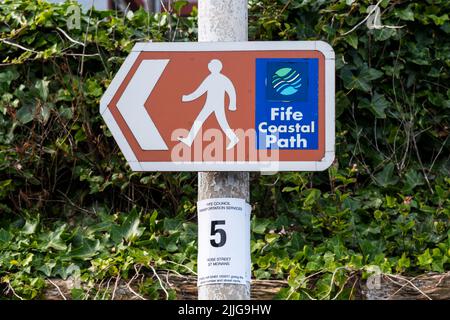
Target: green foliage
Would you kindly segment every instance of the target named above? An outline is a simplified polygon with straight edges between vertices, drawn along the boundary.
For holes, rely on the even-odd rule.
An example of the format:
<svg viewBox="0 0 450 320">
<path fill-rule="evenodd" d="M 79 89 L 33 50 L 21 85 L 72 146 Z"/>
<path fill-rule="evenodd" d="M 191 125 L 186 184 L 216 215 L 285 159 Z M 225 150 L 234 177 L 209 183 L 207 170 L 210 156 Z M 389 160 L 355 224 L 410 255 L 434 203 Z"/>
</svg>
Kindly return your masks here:
<svg viewBox="0 0 450 320">
<path fill-rule="evenodd" d="M 143 214 L 134 208 L 130 213 L 110 215 L 103 211 L 97 212 L 97 216 L 86 216 L 69 224 L 60 222 L 43 224 L 37 220 L 27 219 L 20 219 L 13 221 L 1 221 L 8 227 L 0 229 L 0 277 L 0 283 L 13 287 L 16 295 L 23 298 L 34 298 L 39 296 L 46 277 L 59 277 L 63 279 L 70 278 L 90 284 L 94 291 L 88 295 L 80 288 L 71 293 L 81 299 L 99 297 L 94 287 L 96 281 L 106 278 L 114 277 L 131 278 L 134 266 L 138 265 L 147 270 L 164 268 L 186 273 L 196 268 L 196 252 L 195 240 L 197 236 L 196 223 L 186 223 L 180 218 L 175 219 L 165 218 L 161 220 L 157 219 L 157 212 Z M 141 292 L 154 298 L 166 298 L 158 282 L 153 283 L 150 277 L 141 287 Z"/>
<path fill-rule="evenodd" d="M 357 273 L 367 278 L 376 267 L 387 273 L 443 272 L 449 270 L 450 246 L 449 232 L 450 210 L 450 90 L 449 84 L 450 56 L 450 3 L 446 1 L 382 1 L 380 5 L 383 28 L 368 29 L 364 22 L 371 0 L 351 1 L 250 0 L 249 33 L 251 40 L 327 40 L 336 51 L 336 161 L 330 169 L 321 173 L 285 173 L 268 176 L 251 175 L 253 212 L 251 249 L 253 277 L 288 279 L 289 286 L 278 294 L 279 299 L 346 299 L 354 297 L 353 286 Z M 132 278 L 138 266 L 152 274 L 152 268 L 172 269 L 181 273 L 196 271 L 196 255 L 196 174 L 132 173 L 98 113 L 99 99 L 136 41 L 196 41 L 196 16 L 181 18 L 177 16 L 186 1 L 176 1 L 172 13 L 149 14 L 141 10 L 123 16 L 114 12 L 87 11 L 81 14 L 80 28 L 68 28 L 73 2 L 57 5 L 35 0 L 5 0 L 0 5 L 0 186 L 0 290 L 10 298 L 35 298 L 40 296 L 47 277 L 76 278 L 93 289 L 89 292 L 75 288 L 71 295 L 77 299 L 110 297 L 108 292 L 95 292 L 94 284 L 113 277 Z M 156 278 L 149 277 L 140 287 L 140 293 L 155 299 L 165 299 L 166 295 Z"/>
</svg>

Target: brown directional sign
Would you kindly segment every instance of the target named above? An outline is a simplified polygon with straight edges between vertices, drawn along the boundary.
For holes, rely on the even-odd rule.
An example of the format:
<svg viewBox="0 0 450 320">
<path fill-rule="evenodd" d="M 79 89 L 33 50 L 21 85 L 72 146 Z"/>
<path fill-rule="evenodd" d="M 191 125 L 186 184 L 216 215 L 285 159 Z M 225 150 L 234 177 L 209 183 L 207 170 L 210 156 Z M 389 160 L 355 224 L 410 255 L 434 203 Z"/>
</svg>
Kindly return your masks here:
<svg viewBox="0 0 450 320">
<path fill-rule="evenodd" d="M 334 53 L 331 47 L 322 41 L 300 42 L 171 43 L 140 43 L 136 45 L 113 80 L 101 101 L 101 113 L 132 169 L 136 171 L 313 171 L 326 169 L 334 160 Z"/>
</svg>

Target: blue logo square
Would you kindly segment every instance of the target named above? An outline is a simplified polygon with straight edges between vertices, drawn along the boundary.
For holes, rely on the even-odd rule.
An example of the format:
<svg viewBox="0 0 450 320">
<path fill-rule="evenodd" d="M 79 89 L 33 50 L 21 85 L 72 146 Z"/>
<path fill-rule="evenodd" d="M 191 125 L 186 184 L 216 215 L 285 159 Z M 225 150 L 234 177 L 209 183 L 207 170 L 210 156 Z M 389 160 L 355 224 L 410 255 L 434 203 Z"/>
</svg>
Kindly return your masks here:
<svg viewBox="0 0 450 320">
<path fill-rule="evenodd" d="M 308 62 L 299 62 L 286 60 L 288 61 L 267 62 L 266 85 L 266 99 L 273 101 L 307 101 L 308 97 Z"/>
<path fill-rule="evenodd" d="M 256 104 L 255 117 L 255 126 L 257 134 L 257 148 L 261 150 L 268 149 L 291 150 L 317 150 L 319 146 L 319 80 L 319 62 L 317 58 L 256 58 L 256 67 L 255 99 Z"/>
</svg>

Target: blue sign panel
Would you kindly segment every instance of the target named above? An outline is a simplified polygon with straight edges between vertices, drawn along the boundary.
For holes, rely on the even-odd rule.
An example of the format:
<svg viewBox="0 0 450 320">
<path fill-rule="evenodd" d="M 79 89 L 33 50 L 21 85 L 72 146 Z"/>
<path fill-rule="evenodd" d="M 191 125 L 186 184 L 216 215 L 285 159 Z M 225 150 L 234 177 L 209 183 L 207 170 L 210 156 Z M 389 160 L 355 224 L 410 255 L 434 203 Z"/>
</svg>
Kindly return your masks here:
<svg viewBox="0 0 450 320">
<path fill-rule="evenodd" d="M 256 103 L 255 126 L 257 133 L 257 149 L 298 150 L 318 150 L 318 144 L 318 59 L 314 58 L 301 59 L 273 58 L 257 58 L 256 63 Z"/>
</svg>

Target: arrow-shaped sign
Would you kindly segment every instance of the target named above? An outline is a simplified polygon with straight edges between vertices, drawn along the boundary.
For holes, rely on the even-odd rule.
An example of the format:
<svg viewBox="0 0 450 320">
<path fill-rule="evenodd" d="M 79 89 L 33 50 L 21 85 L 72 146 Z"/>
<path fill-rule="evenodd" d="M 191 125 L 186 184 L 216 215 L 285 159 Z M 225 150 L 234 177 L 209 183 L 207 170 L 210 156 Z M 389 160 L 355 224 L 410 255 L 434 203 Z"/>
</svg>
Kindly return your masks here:
<svg viewBox="0 0 450 320">
<path fill-rule="evenodd" d="M 163 60 L 146 60 L 142 61 L 119 100 L 117 106 L 119 111 L 128 125 L 134 136 L 143 150 L 168 150 L 168 146 L 164 141 L 144 105 L 145 102 L 150 95 L 168 63 L 169 59 Z"/>
<path fill-rule="evenodd" d="M 316 171 L 327 169 L 334 161 L 335 124 L 334 103 L 335 55 L 331 46 L 321 41 L 305 41 L 257 42 L 137 43 L 125 60 L 100 100 L 100 111 L 110 132 L 133 171 Z M 299 88 L 300 77 L 304 84 Z"/>
</svg>

